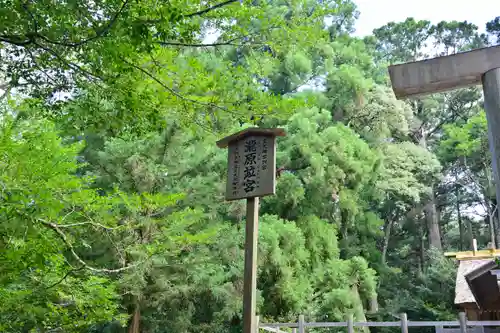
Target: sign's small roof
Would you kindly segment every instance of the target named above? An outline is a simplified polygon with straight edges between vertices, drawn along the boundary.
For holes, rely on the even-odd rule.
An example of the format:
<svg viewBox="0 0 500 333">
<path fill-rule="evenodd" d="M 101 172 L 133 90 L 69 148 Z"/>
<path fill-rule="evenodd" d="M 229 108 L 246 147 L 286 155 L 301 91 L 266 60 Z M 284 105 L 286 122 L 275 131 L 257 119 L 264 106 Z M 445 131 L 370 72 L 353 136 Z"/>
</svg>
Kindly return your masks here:
<svg viewBox="0 0 500 333">
<path fill-rule="evenodd" d="M 231 142 L 238 141 L 246 137 L 251 136 L 274 136 L 272 137 L 280 136 L 284 136 L 287 134 L 283 128 L 265 128 L 251 127 L 253 128 L 248 128 L 233 134 L 222 139 L 216 142 L 217 146 L 220 148 L 226 148 Z"/>
</svg>

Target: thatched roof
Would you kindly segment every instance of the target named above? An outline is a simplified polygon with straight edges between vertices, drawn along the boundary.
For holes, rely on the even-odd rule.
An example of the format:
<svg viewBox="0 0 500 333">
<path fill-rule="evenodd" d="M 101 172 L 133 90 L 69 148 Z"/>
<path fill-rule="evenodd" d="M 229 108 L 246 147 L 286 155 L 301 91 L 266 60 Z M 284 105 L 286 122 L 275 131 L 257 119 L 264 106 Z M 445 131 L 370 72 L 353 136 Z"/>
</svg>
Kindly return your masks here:
<svg viewBox="0 0 500 333">
<path fill-rule="evenodd" d="M 482 259 L 480 260 L 461 260 L 458 268 L 456 280 L 455 291 L 455 304 L 472 303 L 476 303 L 475 298 L 466 280 L 465 276 L 470 273 L 478 269 L 482 266 L 486 265 L 492 261 L 491 259 Z"/>
</svg>

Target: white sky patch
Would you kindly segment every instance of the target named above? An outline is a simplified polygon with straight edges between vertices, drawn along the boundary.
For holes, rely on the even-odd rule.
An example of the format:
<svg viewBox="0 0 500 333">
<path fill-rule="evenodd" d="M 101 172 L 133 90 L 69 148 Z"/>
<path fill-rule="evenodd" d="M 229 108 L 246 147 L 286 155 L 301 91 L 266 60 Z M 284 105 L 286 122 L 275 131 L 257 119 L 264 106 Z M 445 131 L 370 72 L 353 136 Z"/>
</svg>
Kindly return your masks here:
<svg viewBox="0 0 500 333">
<path fill-rule="evenodd" d="M 373 30 L 386 24 L 391 21 L 398 22 L 404 21 L 407 17 L 412 17 L 418 20 L 428 20 L 435 24 L 441 21 L 466 21 L 473 23 L 479 27 L 480 31 L 484 32 L 486 23 L 500 14 L 500 3 L 496 0 L 476 0 L 472 3 L 466 1 L 448 0 L 421 0 L 417 1 L 401 0 L 354 0 L 360 12 L 360 16 L 355 25 L 356 30 L 355 35 L 360 36 L 370 35 Z"/>
<path fill-rule="evenodd" d="M 206 44 L 208 44 L 215 43 L 219 37 L 220 37 L 221 33 L 220 31 L 214 28 L 208 28 L 203 39 L 203 43 Z"/>
</svg>

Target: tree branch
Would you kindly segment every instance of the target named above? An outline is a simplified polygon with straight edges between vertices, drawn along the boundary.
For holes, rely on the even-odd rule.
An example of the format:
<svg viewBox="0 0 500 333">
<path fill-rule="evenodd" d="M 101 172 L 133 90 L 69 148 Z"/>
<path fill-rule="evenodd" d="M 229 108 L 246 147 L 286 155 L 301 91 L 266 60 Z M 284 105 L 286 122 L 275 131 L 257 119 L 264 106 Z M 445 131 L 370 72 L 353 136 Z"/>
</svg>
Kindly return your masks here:
<svg viewBox="0 0 500 333">
<path fill-rule="evenodd" d="M 3 42 L 11 44 L 18 46 L 26 46 L 34 42 L 33 41 L 32 39 L 22 39 L 18 36 L 6 35 L 0 35 L 0 42 Z"/>
<path fill-rule="evenodd" d="M 234 44 L 230 41 L 227 42 L 223 42 L 206 44 L 195 44 L 176 42 L 158 42 L 158 44 L 165 46 L 173 46 L 188 47 L 192 47 L 196 48 L 200 47 L 208 47 L 229 46 L 234 46 L 238 47 L 239 46 L 244 46 L 240 44 Z"/>
<path fill-rule="evenodd" d="M 177 92 L 173 89 L 169 87 L 164 83 L 152 74 L 143 68 L 139 66 L 134 64 L 122 57 L 119 58 L 127 64 L 140 71 L 144 74 L 152 79 L 164 88 L 169 92 L 180 99 L 186 101 L 196 104 L 215 108 L 223 111 L 230 112 L 227 108 L 213 103 L 207 103 L 195 100 L 184 96 Z"/>
<path fill-rule="evenodd" d="M 44 40 L 49 43 L 64 46 L 73 47 L 77 47 L 92 41 L 98 38 L 102 37 L 108 33 L 116 22 L 123 11 L 129 2 L 129 0 L 125 0 L 120 8 L 117 12 L 108 23 L 106 26 L 99 31 L 96 31 L 95 35 L 86 39 L 75 42 L 70 43 L 51 40 L 44 36 L 37 34 L 36 36 Z"/>
<path fill-rule="evenodd" d="M 467 113 L 472 109 L 473 105 L 469 106 L 464 112 L 461 107 L 455 108 L 451 105 L 450 106 L 451 114 L 447 117 L 443 119 L 425 134 L 426 137 L 429 137 L 438 131 L 446 124 L 455 121 L 458 117 L 462 117 L 462 113 Z M 420 128 L 423 128 L 426 124 L 427 123 L 423 123 Z M 455 98 L 461 97 L 460 96 L 460 95 L 455 96 Z M 450 105 L 453 100 L 449 103 Z"/>
<path fill-rule="evenodd" d="M 25 51 L 29 54 L 34 65 L 39 71 L 43 73 L 48 80 L 52 82 L 52 84 L 56 87 L 60 86 L 54 78 L 48 74 L 46 70 L 41 67 L 38 63 L 36 58 L 32 51 L 28 48 L 25 48 Z"/>
<path fill-rule="evenodd" d="M 108 227 L 99 223 L 88 221 L 87 222 L 83 222 L 68 224 L 57 224 L 57 227 L 62 228 L 68 228 L 78 226 L 86 225 L 90 225 L 102 228 L 106 230 L 114 230 L 118 228 L 114 228 Z"/>
<path fill-rule="evenodd" d="M 56 232 L 57 234 L 63 241 L 70 250 L 72 255 L 82 266 L 91 271 L 101 273 L 117 273 L 125 271 L 138 266 L 140 262 L 136 263 L 136 264 L 116 269 L 95 268 L 89 265 L 83 260 L 80 257 L 75 251 L 73 246 L 67 238 L 66 234 L 61 230 L 57 224 L 45 221 L 41 219 L 37 219 L 37 221 L 41 222 L 43 226 L 44 226 Z"/>
<path fill-rule="evenodd" d="M 87 78 L 91 78 L 96 79 L 103 81 L 105 81 L 100 77 L 95 74 L 92 73 L 78 65 L 66 60 L 63 57 L 53 50 L 47 47 L 36 42 L 33 42 L 35 45 L 41 48 L 47 52 L 48 52 L 58 59 L 60 62 L 68 66 L 68 68 L 78 71 L 82 72 L 82 73 L 86 74 Z"/>
<path fill-rule="evenodd" d="M 22 5 L 23 8 L 31 18 L 33 25 L 33 30 L 34 30 L 37 35 L 38 33 L 38 24 L 36 19 L 31 11 L 29 10 L 28 5 L 26 2 L 23 2 Z"/>
<path fill-rule="evenodd" d="M 78 268 L 71 269 L 59 280 L 51 285 L 45 288 L 46 290 L 50 289 L 63 282 L 68 276 L 74 272 L 79 271 L 85 268 L 85 266 L 82 266 Z"/>
<path fill-rule="evenodd" d="M 184 18 L 190 18 L 196 16 L 201 16 L 207 13 L 212 11 L 230 4 L 239 1 L 237 0 L 227 0 L 227 1 L 220 3 L 210 7 L 204 9 L 200 11 L 185 15 L 184 14 Z"/>
<path fill-rule="evenodd" d="M 1 101 L 9 95 L 12 88 L 7 82 L 5 85 L 0 86 L 0 90 L 1 90 L 5 91 L 0 95 L 0 101 Z"/>
<path fill-rule="evenodd" d="M 96 39 L 105 36 L 109 32 L 120 16 L 126 7 L 130 0 L 125 0 L 122 4 L 120 8 L 116 13 L 109 21 L 100 31 L 96 31 L 95 35 L 86 39 L 81 40 L 76 42 L 70 42 L 53 40 L 43 35 L 39 34 L 38 29 L 38 25 L 36 19 L 33 14 L 28 8 L 27 4 L 23 4 L 23 8 L 31 18 L 33 25 L 33 32 L 26 34 L 26 39 L 19 36 L 11 35 L 0 35 L 0 41 L 19 46 L 27 46 L 31 44 L 34 44 L 40 47 L 41 46 L 36 44 L 36 40 L 37 38 L 51 44 L 69 47 L 77 47 L 83 45 Z"/>
<path fill-rule="evenodd" d="M 211 43 L 206 44 L 200 43 L 195 43 L 171 42 L 165 42 L 161 41 L 157 43 L 165 46 L 170 46 L 193 47 L 209 47 L 228 46 L 241 47 L 250 45 L 254 45 L 256 46 L 260 45 L 264 45 L 264 43 L 256 43 L 252 42 L 247 44 L 238 44 L 232 43 L 235 41 L 247 38 L 251 36 L 253 34 L 248 34 L 250 35 L 246 35 L 233 38 L 226 41 Z"/>
</svg>

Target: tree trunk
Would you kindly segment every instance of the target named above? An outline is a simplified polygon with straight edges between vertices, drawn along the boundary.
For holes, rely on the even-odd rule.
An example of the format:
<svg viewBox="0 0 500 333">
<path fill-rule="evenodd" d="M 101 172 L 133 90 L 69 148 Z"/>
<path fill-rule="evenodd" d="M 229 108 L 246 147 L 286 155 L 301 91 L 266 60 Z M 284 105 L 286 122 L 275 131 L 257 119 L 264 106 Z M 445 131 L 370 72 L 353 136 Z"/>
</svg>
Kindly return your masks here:
<svg viewBox="0 0 500 333">
<path fill-rule="evenodd" d="M 436 205 L 436 201 L 434 189 L 434 184 L 432 184 L 431 189 L 431 193 L 429 199 L 427 203 L 424 207 L 424 211 L 427 224 L 429 243 L 429 248 L 434 248 L 442 252 L 442 245 L 440 231 L 439 222 L 439 218 Z M 425 149 L 427 149 L 427 138 L 422 128 L 421 137 L 419 141 L 419 145 Z"/>
<path fill-rule="evenodd" d="M 493 248 L 496 248 L 496 240 L 495 233 L 494 220 L 494 216 L 496 212 L 496 209 L 493 208 L 491 204 L 488 204 L 488 220 L 489 226 L 490 238 L 491 246 L 493 246 Z"/>
<path fill-rule="evenodd" d="M 128 329 L 128 333 L 140 333 L 140 305 L 138 300 L 136 298 L 135 305 L 133 311 L 133 312 L 129 325 Z"/>
<path fill-rule="evenodd" d="M 496 246 L 500 246 L 500 223 L 499 219 L 498 208 L 496 205 L 492 205 L 493 208 L 495 213 L 493 215 L 493 224 L 495 232 L 495 234 Z"/>
<path fill-rule="evenodd" d="M 459 248 L 462 252 L 464 249 L 464 228 L 462 220 L 460 207 L 459 192 L 458 187 L 455 188 L 456 203 L 456 207 L 457 219 L 459 226 L 459 233 L 460 241 Z"/>
<path fill-rule="evenodd" d="M 391 231 L 393 223 L 393 220 L 391 219 L 387 220 L 384 226 L 385 235 L 384 238 L 384 242 L 382 252 L 381 260 L 382 264 L 385 264 L 386 263 L 386 259 L 388 248 Z"/>
<path fill-rule="evenodd" d="M 340 233 L 341 237 L 340 242 L 340 258 L 345 259 L 349 258 L 348 257 L 348 253 L 349 243 L 348 238 L 349 218 L 349 214 L 347 210 L 341 210 L 341 224 Z"/>
<path fill-rule="evenodd" d="M 496 188 L 492 176 L 492 172 L 488 166 L 484 166 L 484 172 L 487 184 L 483 194 L 486 204 L 489 210 L 488 214 L 489 214 L 490 231 L 493 231 L 494 235 L 495 242 L 492 244 L 500 245 L 500 228 L 499 213 L 496 200 Z"/>
<path fill-rule="evenodd" d="M 425 249 L 424 232 L 423 227 L 421 222 L 417 227 L 418 227 L 419 238 L 420 240 L 419 253 L 419 261 L 418 265 L 420 275 L 423 275 L 425 267 Z"/>
<path fill-rule="evenodd" d="M 424 208 L 425 216 L 427 224 L 429 240 L 429 247 L 434 248 L 442 252 L 442 246 L 440 232 L 439 223 L 439 219 L 436 207 L 436 201 L 434 192 L 433 190 L 430 196 L 429 201 Z"/>
<path fill-rule="evenodd" d="M 468 244 L 469 249 L 472 249 L 472 247 L 474 236 L 474 232 L 472 223 L 469 219 L 468 221 L 468 226 L 469 242 L 469 246 Z"/>
<path fill-rule="evenodd" d="M 127 333 L 141 333 L 140 328 L 140 321 L 141 317 L 140 308 L 140 300 L 139 296 L 135 295 L 132 300 L 133 300 L 133 305 L 130 306 L 129 311 L 132 311 L 132 315 L 129 324 Z M 135 230 L 140 239 L 141 243 L 145 244 L 148 240 L 148 236 L 147 227 L 140 227 Z"/>
</svg>

